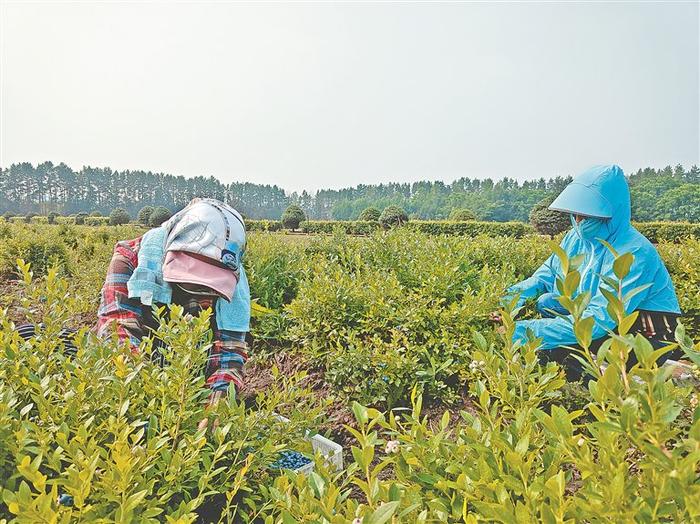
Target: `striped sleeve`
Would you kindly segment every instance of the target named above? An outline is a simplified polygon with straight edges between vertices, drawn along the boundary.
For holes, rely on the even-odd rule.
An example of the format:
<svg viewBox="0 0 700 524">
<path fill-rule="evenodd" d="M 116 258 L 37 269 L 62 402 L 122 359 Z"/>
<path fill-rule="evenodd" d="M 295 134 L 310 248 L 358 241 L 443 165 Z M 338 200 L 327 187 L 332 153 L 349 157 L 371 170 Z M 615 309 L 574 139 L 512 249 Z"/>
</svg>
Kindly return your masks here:
<svg viewBox="0 0 700 524">
<path fill-rule="evenodd" d="M 217 330 L 214 334 L 214 344 L 210 350 L 207 362 L 206 382 L 211 391 L 227 391 L 231 383 L 239 390 L 243 385 L 243 367 L 248 357 L 247 346 L 245 339 L 247 333 L 224 330 Z"/>
<path fill-rule="evenodd" d="M 128 298 L 127 283 L 137 264 L 137 254 L 140 238 L 131 241 L 119 242 L 115 248 L 114 252 L 101 293 L 101 301 L 98 313 L 97 335 L 106 338 L 115 333 L 120 341 L 128 341 L 133 351 L 136 352 L 144 334 L 142 305 L 139 300 Z"/>
</svg>

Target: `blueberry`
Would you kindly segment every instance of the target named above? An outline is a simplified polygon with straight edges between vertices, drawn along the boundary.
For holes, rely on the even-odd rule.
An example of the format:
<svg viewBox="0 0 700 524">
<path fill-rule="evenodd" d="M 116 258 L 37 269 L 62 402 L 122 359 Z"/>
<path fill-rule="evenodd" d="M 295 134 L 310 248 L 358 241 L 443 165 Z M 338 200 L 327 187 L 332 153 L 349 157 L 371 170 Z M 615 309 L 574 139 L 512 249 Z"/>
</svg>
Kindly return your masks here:
<svg viewBox="0 0 700 524">
<path fill-rule="evenodd" d="M 58 498 L 58 504 L 64 506 L 70 507 L 74 505 L 74 500 L 72 496 L 67 494 L 60 494 Z"/>
<path fill-rule="evenodd" d="M 299 452 L 290 450 L 285 450 L 280 452 L 278 460 L 269 466 L 274 469 L 290 469 L 295 470 L 311 462 L 311 460 Z"/>
</svg>

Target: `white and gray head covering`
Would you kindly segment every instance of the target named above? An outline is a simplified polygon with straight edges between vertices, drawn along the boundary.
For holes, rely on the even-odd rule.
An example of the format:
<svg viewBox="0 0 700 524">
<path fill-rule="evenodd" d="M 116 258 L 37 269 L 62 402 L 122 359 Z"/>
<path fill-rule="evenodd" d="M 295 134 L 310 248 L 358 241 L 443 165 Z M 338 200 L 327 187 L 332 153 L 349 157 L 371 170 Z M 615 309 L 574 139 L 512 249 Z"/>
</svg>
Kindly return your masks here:
<svg viewBox="0 0 700 524">
<path fill-rule="evenodd" d="M 162 225 L 167 232 L 165 251 L 181 251 L 201 255 L 214 260 L 236 272 L 239 270 L 246 243 L 246 233 L 243 219 L 239 213 L 229 205 L 211 198 L 196 198 Z"/>
</svg>

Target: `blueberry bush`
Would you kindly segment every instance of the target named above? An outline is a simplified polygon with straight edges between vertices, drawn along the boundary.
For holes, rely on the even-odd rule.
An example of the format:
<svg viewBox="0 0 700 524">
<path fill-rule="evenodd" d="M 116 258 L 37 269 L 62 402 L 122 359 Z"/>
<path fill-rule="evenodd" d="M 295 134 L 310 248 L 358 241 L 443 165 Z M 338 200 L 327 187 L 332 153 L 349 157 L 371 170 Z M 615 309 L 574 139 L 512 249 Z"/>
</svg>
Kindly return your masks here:
<svg viewBox="0 0 700 524">
<path fill-rule="evenodd" d="M 626 315 L 614 293 L 608 307 L 622 328 L 603 345 L 595 361 L 590 351 L 590 321 L 581 317 L 587 294 L 566 301 L 581 349 L 578 356 L 591 375 L 582 383 L 568 384 L 556 363 L 539 364 L 534 342 L 512 345 L 513 311 L 499 300 L 507 286 L 532 272 L 552 250 L 540 236 L 436 235 L 402 227 L 357 238 L 337 229 L 329 235 L 300 236 L 264 231 L 251 232 L 245 262 L 254 302 L 252 355 L 248 367 L 249 391 L 233 392 L 214 408 L 207 408 L 202 368 L 210 340 L 208 311 L 193 319 L 174 306 L 163 318 L 157 335 L 168 343 L 163 367 L 151 360 L 152 342 L 146 337 L 136 355 L 115 340 L 98 340 L 92 332 L 102 281 L 116 240 L 135 237 L 146 231 L 136 226 L 95 226 L 2 223 L 0 231 L 0 427 L 0 522 L 260 522 L 264 523 L 533 522 L 694 522 L 700 520 L 699 318 L 700 260 L 697 238 L 663 242 L 657 246 L 672 274 L 685 315 L 675 337 L 692 365 L 682 380 L 655 362 L 659 356 L 644 339 L 626 333 L 635 315 Z M 345 443 L 345 468 L 336 470 L 313 452 L 304 436 L 318 431 Z M 558 285 L 569 296 L 579 275 L 572 260 Z M 66 327 L 77 328 L 75 354 L 66 352 L 60 333 Z M 14 327 L 21 322 L 41 324 L 33 338 L 21 340 Z M 503 333 L 489 323 L 489 312 L 501 307 Z M 314 472 L 298 475 L 291 470 L 314 460 Z M 625 281 L 626 259 L 617 264 L 617 282 Z M 629 371 L 625 365 L 631 354 L 639 361 Z M 201 420 L 217 421 L 199 430 Z"/>
</svg>

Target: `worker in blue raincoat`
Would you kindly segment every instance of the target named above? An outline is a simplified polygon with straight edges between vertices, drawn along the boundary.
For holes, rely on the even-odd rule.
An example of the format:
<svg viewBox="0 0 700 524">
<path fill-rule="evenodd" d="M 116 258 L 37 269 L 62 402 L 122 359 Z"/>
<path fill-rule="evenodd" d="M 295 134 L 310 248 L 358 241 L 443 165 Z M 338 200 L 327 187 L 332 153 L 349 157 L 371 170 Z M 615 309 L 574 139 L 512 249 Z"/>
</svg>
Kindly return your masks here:
<svg viewBox="0 0 700 524">
<path fill-rule="evenodd" d="M 589 291 L 592 297 L 583 317 L 594 316 L 593 340 L 595 350 L 607 338 L 608 332 L 616 328 L 616 323 L 607 312 L 607 300 L 600 289 L 605 286 L 601 276 L 614 278 L 613 268 L 614 256 L 601 240 L 608 242 L 618 254 L 632 253 L 634 257 L 629 273 L 623 281 L 623 294 L 640 286 L 649 285 L 628 300 L 625 307 L 627 313 L 639 311 L 636 323 L 631 329 L 631 333 L 640 333 L 652 342 L 656 349 L 672 341 L 678 318 L 681 312 L 669 273 L 655 248 L 631 223 L 630 191 L 622 170 L 615 165 L 593 167 L 574 179 L 550 205 L 549 209 L 569 213 L 572 227 L 562 240 L 561 247 L 570 258 L 583 253 L 584 259 L 579 268 L 581 277 L 578 293 Z M 576 347 L 576 340 L 571 323 L 564 316 L 569 314 L 557 299 L 556 278 L 562 275 L 561 262 L 553 253 L 535 272 L 532 276 L 508 289 L 510 296 L 519 295 L 517 306 L 521 306 L 529 299 L 537 299 L 536 308 L 543 318 L 516 321 L 513 339 L 517 342 L 525 342 L 528 330 L 541 339 L 540 352 L 543 361 L 554 360 L 564 364 L 570 380 L 580 377 L 580 368 L 567 347 Z M 630 355 L 629 365 L 634 363 L 634 356 Z"/>
</svg>

